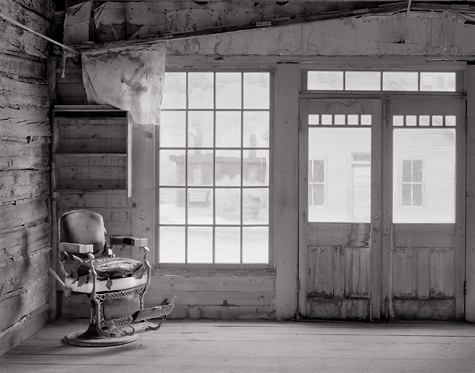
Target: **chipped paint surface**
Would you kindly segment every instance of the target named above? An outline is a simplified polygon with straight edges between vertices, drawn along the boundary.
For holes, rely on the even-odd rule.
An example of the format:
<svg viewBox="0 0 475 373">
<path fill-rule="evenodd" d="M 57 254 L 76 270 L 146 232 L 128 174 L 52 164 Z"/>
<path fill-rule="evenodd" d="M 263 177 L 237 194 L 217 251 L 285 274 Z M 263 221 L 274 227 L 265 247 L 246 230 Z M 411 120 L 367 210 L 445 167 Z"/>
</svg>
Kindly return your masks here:
<svg viewBox="0 0 475 373">
<path fill-rule="evenodd" d="M 273 55 L 296 56 L 371 56 L 394 55 L 467 57 L 475 55 L 475 38 L 473 38 L 474 26 L 461 23 L 456 15 L 447 13 L 419 13 L 410 14 L 404 31 L 404 23 L 405 14 L 375 17 L 363 17 L 324 21 L 274 28 L 254 30 L 192 38 L 185 40 L 168 42 L 168 55 L 188 55 L 192 54 L 207 55 Z"/>
</svg>

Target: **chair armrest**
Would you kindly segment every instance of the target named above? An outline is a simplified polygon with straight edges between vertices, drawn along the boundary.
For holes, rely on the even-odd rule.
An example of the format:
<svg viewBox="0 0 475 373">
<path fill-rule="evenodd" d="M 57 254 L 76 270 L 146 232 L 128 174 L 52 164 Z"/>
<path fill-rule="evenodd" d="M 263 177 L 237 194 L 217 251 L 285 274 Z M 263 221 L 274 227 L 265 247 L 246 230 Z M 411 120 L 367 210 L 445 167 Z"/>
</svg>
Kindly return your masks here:
<svg viewBox="0 0 475 373">
<path fill-rule="evenodd" d="M 147 246 L 148 240 L 147 242 L 147 238 L 140 238 L 128 236 L 111 236 L 110 239 L 110 244 L 113 245 L 126 245 L 130 246 L 143 247 Z"/>
<path fill-rule="evenodd" d="M 80 244 L 76 243 L 60 242 L 59 245 L 59 249 L 66 252 L 76 254 L 82 254 L 93 253 L 94 249 L 93 245 L 91 244 Z"/>
</svg>

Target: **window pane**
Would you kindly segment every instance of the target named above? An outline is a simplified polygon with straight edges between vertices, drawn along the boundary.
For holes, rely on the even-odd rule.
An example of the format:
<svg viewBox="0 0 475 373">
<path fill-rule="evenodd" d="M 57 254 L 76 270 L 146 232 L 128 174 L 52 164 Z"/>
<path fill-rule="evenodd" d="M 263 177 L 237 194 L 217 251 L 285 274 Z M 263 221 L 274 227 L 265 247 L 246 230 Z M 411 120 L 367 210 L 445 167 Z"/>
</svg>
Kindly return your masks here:
<svg viewBox="0 0 475 373">
<path fill-rule="evenodd" d="M 343 90 L 343 71 L 309 71 L 307 75 L 307 90 Z"/>
<path fill-rule="evenodd" d="M 398 223 L 455 223 L 455 129 L 442 128 L 432 129 L 434 128 L 408 129 L 399 128 L 394 130 L 393 142 L 393 222 Z M 411 174 L 413 178 L 409 183 L 405 183 L 405 170 L 400 168 L 407 163 L 412 162 L 413 169 Z"/>
<path fill-rule="evenodd" d="M 346 123 L 346 116 L 344 115 L 335 115 L 335 125 L 345 125 Z"/>
<path fill-rule="evenodd" d="M 268 263 L 269 259 L 269 253 L 268 249 L 269 245 L 269 235 L 267 227 L 243 227 L 243 263 Z"/>
<path fill-rule="evenodd" d="M 308 124 L 311 125 L 318 125 L 320 124 L 319 117 L 321 116 L 317 115 L 310 114 L 308 117 Z"/>
<path fill-rule="evenodd" d="M 361 125 L 371 125 L 372 123 L 372 115 L 361 115 Z"/>
<path fill-rule="evenodd" d="M 215 185 L 220 186 L 241 186 L 241 150 L 216 150 L 216 158 L 215 162 L 216 172 L 216 176 Z"/>
<path fill-rule="evenodd" d="M 346 77 L 345 86 L 345 90 L 355 90 L 359 91 L 374 90 L 381 90 L 381 73 L 377 72 L 351 71 L 353 72 L 347 71 L 345 77 Z"/>
<path fill-rule="evenodd" d="M 405 182 L 410 182 L 412 181 L 411 160 L 404 160 L 402 163 L 402 181 Z"/>
<path fill-rule="evenodd" d="M 403 184 L 402 187 L 402 205 L 405 206 L 411 206 L 412 204 L 411 184 Z"/>
<path fill-rule="evenodd" d="M 408 126 L 412 127 L 417 126 L 417 116 L 415 115 L 407 115 L 406 118 L 406 126 Z"/>
<path fill-rule="evenodd" d="M 216 196 L 216 224 L 224 225 L 233 224 L 240 224 L 241 222 L 240 218 L 241 200 L 241 189 L 237 188 L 218 188 L 215 190 Z"/>
<path fill-rule="evenodd" d="M 404 116 L 400 115 L 396 115 L 394 116 L 393 117 L 393 126 L 403 126 L 404 124 Z"/>
<path fill-rule="evenodd" d="M 322 184 L 310 184 L 309 189 L 309 205 L 316 206 L 322 206 L 324 203 L 324 185 Z"/>
<path fill-rule="evenodd" d="M 186 109 L 186 73 L 174 73 L 166 72 L 165 75 L 165 85 L 163 94 L 163 98 L 161 108 L 164 109 Z"/>
<path fill-rule="evenodd" d="M 423 198 L 423 189 L 422 191 L 423 185 L 421 184 L 414 184 L 413 187 L 413 205 L 416 206 L 422 206 Z"/>
<path fill-rule="evenodd" d="M 322 117 L 322 124 L 325 125 L 332 125 L 333 123 L 333 115 L 325 114 L 324 114 L 320 117 Z"/>
<path fill-rule="evenodd" d="M 181 186 L 185 185 L 185 150 L 161 150 L 159 154 L 160 159 L 159 180 L 159 185 L 176 186 Z"/>
<path fill-rule="evenodd" d="M 422 160 L 413 160 L 412 162 L 413 168 L 413 172 L 412 181 L 417 183 L 421 183 L 422 182 L 423 164 Z"/>
<path fill-rule="evenodd" d="M 348 115 L 348 125 L 358 125 L 359 123 L 359 116 L 357 115 Z"/>
<path fill-rule="evenodd" d="M 241 109 L 241 73 L 225 72 L 227 73 L 216 73 L 216 108 L 221 109 Z"/>
<path fill-rule="evenodd" d="M 261 112 L 257 112 L 251 111 L 249 112 L 244 112 L 243 123 L 244 128 L 243 129 L 243 147 L 269 147 L 269 111 Z"/>
<path fill-rule="evenodd" d="M 159 232 L 160 258 L 160 263 L 185 263 L 185 227 L 171 227 L 161 226 Z"/>
<path fill-rule="evenodd" d="M 430 126 L 430 116 L 426 115 L 423 115 L 419 116 L 419 126 L 423 126 L 425 127 Z"/>
<path fill-rule="evenodd" d="M 320 183 L 324 182 L 324 161 L 322 160 L 314 160 L 310 163 L 312 163 L 311 178 L 310 176 L 309 180 L 315 182 L 320 182 Z"/>
<path fill-rule="evenodd" d="M 383 72 L 383 90 L 400 91 L 418 91 L 418 72 Z"/>
<path fill-rule="evenodd" d="M 432 126 L 436 127 L 440 127 L 443 126 L 443 116 L 438 115 L 434 115 L 433 117 L 432 115 Z"/>
<path fill-rule="evenodd" d="M 162 147 L 184 147 L 186 144 L 186 111 L 169 112 L 171 111 L 161 111 L 160 126 L 159 125 L 160 135 L 160 143 Z"/>
<path fill-rule="evenodd" d="M 243 179 L 244 177 L 243 184 L 245 186 L 269 186 L 269 150 L 244 150 L 243 153 L 243 174 L 244 172 Z"/>
<path fill-rule="evenodd" d="M 185 224 L 185 198 L 186 192 L 184 188 L 160 188 L 160 224 Z"/>
<path fill-rule="evenodd" d="M 445 118 L 446 122 L 446 126 L 453 127 L 456 125 L 456 116 L 446 116 Z"/>
<path fill-rule="evenodd" d="M 226 112 L 222 111 L 218 111 L 216 114 L 216 147 L 241 147 L 241 112 L 236 111 Z"/>
<path fill-rule="evenodd" d="M 214 84 L 213 73 L 193 72 L 195 73 L 188 73 L 188 104 L 190 109 L 212 109 L 214 106 Z"/>
<path fill-rule="evenodd" d="M 259 73 L 244 73 L 244 109 L 269 109 L 270 99 L 270 84 L 269 73 L 265 72 Z"/>
<path fill-rule="evenodd" d="M 188 128 L 188 147 L 213 147 L 213 111 L 189 111 Z"/>
<path fill-rule="evenodd" d="M 196 149 L 194 150 L 188 150 L 188 185 L 199 186 L 213 186 L 213 150 L 204 150 Z"/>
<path fill-rule="evenodd" d="M 263 225 L 268 223 L 268 217 L 269 213 L 268 206 L 268 188 L 243 188 L 243 223 L 247 225 Z"/>
<path fill-rule="evenodd" d="M 240 263 L 240 227 L 215 227 L 215 259 L 216 263 Z"/>
<path fill-rule="evenodd" d="M 187 207 L 188 209 L 188 224 L 213 224 L 213 190 L 210 188 L 188 188 L 188 203 Z"/>
<path fill-rule="evenodd" d="M 439 72 L 421 72 L 420 75 L 421 84 L 420 91 L 450 91 L 452 92 L 456 90 L 456 74 L 452 72 L 443 73 Z"/>
<path fill-rule="evenodd" d="M 212 262 L 213 256 L 213 229 L 210 227 L 188 227 L 188 263 L 208 263 Z"/>
</svg>

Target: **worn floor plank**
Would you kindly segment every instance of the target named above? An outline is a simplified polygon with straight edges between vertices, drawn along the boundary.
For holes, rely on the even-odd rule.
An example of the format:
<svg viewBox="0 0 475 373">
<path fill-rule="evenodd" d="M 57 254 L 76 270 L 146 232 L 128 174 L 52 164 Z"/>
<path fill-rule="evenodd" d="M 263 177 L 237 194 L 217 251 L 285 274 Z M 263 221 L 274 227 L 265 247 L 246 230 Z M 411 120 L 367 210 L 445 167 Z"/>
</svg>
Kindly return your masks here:
<svg viewBox="0 0 475 373">
<path fill-rule="evenodd" d="M 188 321 L 168 320 L 158 332 L 142 334 L 137 342 L 124 346 L 101 348 L 83 348 L 66 345 L 61 342 L 62 337 L 72 331 L 86 329 L 85 320 L 76 321 L 60 320 L 7 353 L 0 357 L 0 372 L 17 373 L 54 373 L 59 372 L 84 373 L 99 372 L 103 373 L 158 372 L 318 372 L 475 372 L 475 325 L 461 323 L 403 323 L 385 324 L 351 323 L 298 322 L 248 322 Z"/>
</svg>

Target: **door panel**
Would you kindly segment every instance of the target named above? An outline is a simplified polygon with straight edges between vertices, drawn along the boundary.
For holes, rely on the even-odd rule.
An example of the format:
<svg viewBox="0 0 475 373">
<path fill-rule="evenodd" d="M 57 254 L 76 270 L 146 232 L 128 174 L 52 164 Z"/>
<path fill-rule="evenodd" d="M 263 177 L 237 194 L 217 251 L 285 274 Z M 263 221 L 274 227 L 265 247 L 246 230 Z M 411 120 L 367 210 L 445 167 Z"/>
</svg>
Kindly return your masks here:
<svg viewBox="0 0 475 373">
<path fill-rule="evenodd" d="M 301 173 L 304 185 L 309 185 L 311 193 L 302 192 L 301 196 L 309 196 L 301 205 L 304 210 L 302 215 L 308 223 L 301 229 L 301 247 L 306 247 L 303 263 L 306 269 L 301 280 L 304 289 L 301 293 L 301 313 L 310 318 L 369 320 L 372 314 L 370 297 L 371 291 L 372 261 L 380 258 L 379 222 L 374 222 L 374 216 L 379 220 L 380 203 L 372 204 L 371 191 L 379 195 L 380 187 L 372 187 L 380 182 L 381 156 L 374 156 L 374 146 L 381 133 L 381 100 L 322 99 L 318 100 L 302 100 L 301 104 L 303 124 L 301 137 L 303 148 L 301 155 Z M 320 197 L 315 199 L 317 184 Z M 377 154 L 380 144 L 376 146 Z"/>
<path fill-rule="evenodd" d="M 390 110 L 390 119 L 393 130 L 387 135 L 393 139 L 392 160 L 393 171 L 392 180 L 392 207 L 394 222 L 391 230 L 392 236 L 385 241 L 391 244 L 392 255 L 390 259 L 392 263 L 391 317 L 398 319 L 430 319 L 453 320 L 463 318 L 464 246 L 464 180 L 463 176 L 464 164 L 464 102 L 459 98 L 431 99 L 414 99 L 408 100 L 396 99 L 391 101 Z"/>
</svg>

